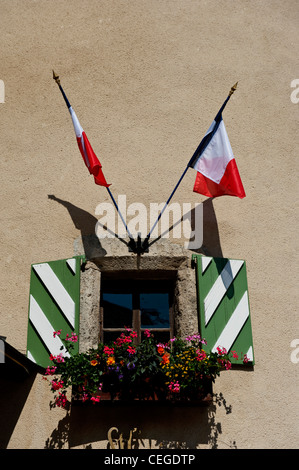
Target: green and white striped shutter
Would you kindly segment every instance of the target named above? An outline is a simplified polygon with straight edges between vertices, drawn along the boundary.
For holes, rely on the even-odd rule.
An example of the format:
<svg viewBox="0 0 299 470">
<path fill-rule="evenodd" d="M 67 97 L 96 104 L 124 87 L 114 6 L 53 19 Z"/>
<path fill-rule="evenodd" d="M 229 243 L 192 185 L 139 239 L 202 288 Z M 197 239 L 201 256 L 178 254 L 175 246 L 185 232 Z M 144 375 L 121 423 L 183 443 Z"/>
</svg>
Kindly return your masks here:
<svg viewBox="0 0 299 470">
<path fill-rule="evenodd" d="M 242 364 L 245 353 L 250 365 L 254 364 L 253 342 L 248 292 L 246 265 L 244 260 L 236 260 L 224 258 L 215 258 L 198 255 L 193 255 L 193 260 L 196 264 L 198 297 L 200 332 L 201 336 L 207 340 L 207 350 L 215 352 L 218 346 L 224 348 L 229 352 L 235 351 L 238 355 L 238 359 L 232 358 L 232 364 Z"/>
<path fill-rule="evenodd" d="M 27 357 L 42 367 L 47 367 L 50 363 L 49 357 L 51 353 L 55 356 L 62 352 L 61 348 L 63 343 L 61 338 L 65 338 L 67 334 L 71 335 L 72 331 L 79 335 L 80 284 L 81 263 L 82 257 L 78 256 L 69 259 L 59 260 L 37 264 L 33 264 L 31 268 L 30 287 L 27 344 Z M 78 352 L 78 342 L 76 342 L 73 349 L 74 353 Z M 60 335 L 54 336 L 52 332 L 62 330 Z"/>
</svg>

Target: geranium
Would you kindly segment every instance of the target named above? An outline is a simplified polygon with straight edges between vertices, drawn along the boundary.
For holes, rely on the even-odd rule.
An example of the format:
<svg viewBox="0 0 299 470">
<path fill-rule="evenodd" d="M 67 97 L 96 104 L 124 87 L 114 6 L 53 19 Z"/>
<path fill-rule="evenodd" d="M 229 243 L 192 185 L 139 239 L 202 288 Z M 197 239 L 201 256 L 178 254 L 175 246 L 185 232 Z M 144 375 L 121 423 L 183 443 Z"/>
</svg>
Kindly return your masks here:
<svg viewBox="0 0 299 470">
<path fill-rule="evenodd" d="M 111 355 L 115 354 L 114 353 L 114 348 L 111 348 L 107 346 L 104 346 L 103 350 L 104 354 Z"/>
<path fill-rule="evenodd" d="M 66 396 L 65 392 L 59 392 L 59 394 L 55 401 L 55 405 L 59 407 L 65 408 L 68 402 L 68 400 Z"/>
<path fill-rule="evenodd" d="M 54 391 L 58 390 L 62 388 L 63 388 L 63 381 L 61 380 L 62 381 L 57 381 L 53 380 L 52 382 L 51 380 L 52 390 Z"/>
<path fill-rule="evenodd" d="M 218 354 L 222 356 L 222 355 L 226 355 L 227 354 L 227 350 L 226 349 L 219 346 L 216 347 L 218 348 L 216 348 L 218 352 Z"/>
<path fill-rule="evenodd" d="M 198 361 L 202 361 L 202 360 L 206 359 L 207 355 L 205 351 L 203 350 L 197 350 L 196 353 L 197 354 L 196 358 Z"/>
<path fill-rule="evenodd" d="M 57 363 L 61 363 L 65 361 L 64 357 L 62 353 L 58 354 L 60 355 L 55 356 L 51 354 L 49 358 L 52 361 L 56 361 Z"/>
<path fill-rule="evenodd" d="M 56 366 L 49 366 L 46 368 L 45 375 L 54 375 L 57 368 Z"/>
<path fill-rule="evenodd" d="M 137 338 L 137 336 L 138 336 L 136 331 L 130 330 L 130 336 L 133 338 Z"/>
<path fill-rule="evenodd" d="M 67 341 L 76 342 L 78 341 L 78 337 L 76 333 L 75 335 L 74 331 L 71 335 L 67 334 L 65 340 Z"/>
<path fill-rule="evenodd" d="M 90 399 L 92 403 L 95 403 L 100 401 L 100 396 L 92 396 Z"/>
<path fill-rule="evenodd" d="M 114 343 L 114 345 L 118 347 L 124 344 L 131 343 L 133 341 L 132 338 L 132 333 L 128 335 L 127 335 L 124 333 L 122 333 L 116 340 Z M 133 334 L 134 336 L 134 333 Z"/>
<path fill-rule="evenodd" d="M 179 393 L 180 391 L 180 385 L 178 381 L 174 382 L 171 382 L 168 386 L 169 390 L 173 393 Z"/>
<path fill-rule="evenodd" d="M 233 358 L 238 359 L 238 355 L 236 351 L 232 351 L 232 354 Z"/>
<path fill-rule="evenodd" d="M 131 354 L 135 354 L 136 352 L 136 348 L 135 348 L 131 346 L 130 345 L 127 349 L 128 353 Z"/>
</svg>

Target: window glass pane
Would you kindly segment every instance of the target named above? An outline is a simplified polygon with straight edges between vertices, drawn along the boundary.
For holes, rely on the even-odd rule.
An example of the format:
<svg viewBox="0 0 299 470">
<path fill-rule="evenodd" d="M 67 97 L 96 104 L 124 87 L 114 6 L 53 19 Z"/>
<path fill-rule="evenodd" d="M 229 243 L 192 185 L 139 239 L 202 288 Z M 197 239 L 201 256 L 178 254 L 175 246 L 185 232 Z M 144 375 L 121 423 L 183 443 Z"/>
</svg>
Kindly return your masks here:
<svg viewBox="0 0 299 470">
<path fill-rule="evenodd" d="M 103 343 L 106 344 L 111 343 L 111 344 L 121 335 L 121 331 L 103 331 Z"/>
<path fill-rule="evenodd" d="M 169 302 L 168 293 L 141 293 L 140 296 L 141 325 L 141 328 L 169 328 Z"/>
<path fill-rule="evenodd" d="M 105 293 L 104 291 L 102 299 L 102 305 L 104 309 L 104 328 L 115 328 L 132 327 L 132 294 L 116 293 Z"/>
<path fill-rule="evenodd" d="M 152 330 L 150 330 L 153 335 L 154 338 L 157 343 L 167 343 L 170 339 L 170 331 Z M 142 338 L 144 338 L 143 335 L 142 333 Z"/>
</svg>

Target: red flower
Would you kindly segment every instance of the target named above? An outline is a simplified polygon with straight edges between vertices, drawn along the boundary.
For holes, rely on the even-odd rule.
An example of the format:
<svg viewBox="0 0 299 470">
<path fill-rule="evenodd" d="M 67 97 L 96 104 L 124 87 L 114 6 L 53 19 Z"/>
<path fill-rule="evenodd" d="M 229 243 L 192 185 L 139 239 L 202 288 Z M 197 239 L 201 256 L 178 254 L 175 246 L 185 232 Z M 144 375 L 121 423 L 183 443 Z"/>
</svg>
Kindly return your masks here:
<svg viewBox="0 0 299 470">
<path fill-rule="evenodd" d="M 105 355 L 106 354 L 109 355 L 113 355 L 114 353 L 114 348 L 110 348 L 107 346 L 105 346 L 103 351 Z"/>
<path fill-rule="evenodd" d="M 136 349 L 134 347 L 130 346 L 127 348 L 128 353 L 131 354 L 135 354 L 136 353 Z"/>
<path fill-rule="evenodd" d="M 57 390 L 58 390 L 63 387 L 63 381 L 59 381 L 59 382 L 53 380 L 51 383 L 52 385 L 52 390 L 56 391 Z"/>
</svg>

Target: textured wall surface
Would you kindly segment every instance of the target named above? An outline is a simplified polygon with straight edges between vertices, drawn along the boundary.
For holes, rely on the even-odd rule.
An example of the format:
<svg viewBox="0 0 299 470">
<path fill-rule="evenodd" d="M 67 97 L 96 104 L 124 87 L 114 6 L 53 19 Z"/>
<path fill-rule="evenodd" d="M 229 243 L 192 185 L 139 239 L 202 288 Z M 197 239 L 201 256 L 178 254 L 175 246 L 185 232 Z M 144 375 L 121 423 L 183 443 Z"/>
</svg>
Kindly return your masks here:
<svg viewBox="0 0 299 470">
<path fill-rule="evenodd" d="M 189 447 L 294 448 L 298 446 L 298 364 L 291 361 L 291 342 L 298 337 L 297 234 L 298 160 L 297 156 L 299 103 L 291 99 L 292 81 L 298 78 L 298 2 L 203 0 L 51 0 L 0 0 L 0 23 L 1 79 L 5 86 L 5 101 L 0 103 L 1 175 L 1 210 L 0 335 L 6 336 L 9 343 L 22 352 L 26 350 L 30 264 L 74 256 L 83 240 L 89 250 L 88 235 L 94 234 L 97 205 L 111 201 L 106 189 L 95 185 L 81 158 L 69 114 L 52 76 L 54 68 L 100 161 L 114 196 L 126 195 L 127 205 L 135 203 L 162 203 L 168 197 L 233 84 L 239 81 L 237 90 L 227 105 L 223 117 L 247 196 L 244 200 L 226 197 L 211 200 L 192 192 L 195 176 L 194 170 L 188 171 L 173 199 L 176 203 L 203 203 L 203 244 L 201 250 L 204 254 L 246 260 L 256 362 L 253 372 L 235 371 L 222 375 L 214 387 L 218 398 L 211 413 L 199 411 L 197 417 L 177 414 L 183 435 L 169 432 L 176 427 L 174 415 L 155 437 L 156 422 L 131 421 L 127 426 L 143 428 L 145 439 L 184 441 Z M 50 391 L 47 384 L 37 375 L 9 439 L 8 448 L 37 448 L 65 446 L 105 446 L 109 417 L 103 416 L 103 431 L 93 434 L 86 423 L 79 429 L 74 415 L 70 418 L 63 410 L 49 410 Z M 180 246 L 186 240 L 174 240 Z"/>
</svg>

